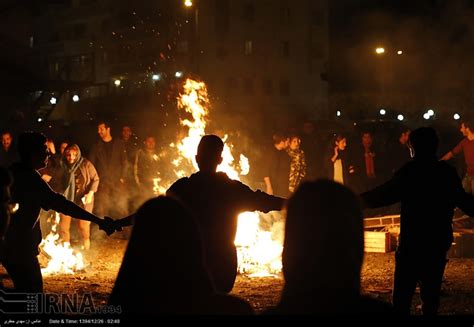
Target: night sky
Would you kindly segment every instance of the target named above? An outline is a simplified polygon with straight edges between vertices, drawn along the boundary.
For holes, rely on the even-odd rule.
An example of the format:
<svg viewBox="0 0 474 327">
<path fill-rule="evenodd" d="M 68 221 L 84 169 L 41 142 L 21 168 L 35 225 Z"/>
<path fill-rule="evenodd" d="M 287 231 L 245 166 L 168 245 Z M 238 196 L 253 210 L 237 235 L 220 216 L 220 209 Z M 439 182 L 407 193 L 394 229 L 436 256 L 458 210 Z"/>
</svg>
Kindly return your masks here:
<svg viewBox="0 0 474 327">
<path fill-rule="evenodd" d="M 403 50 L 404 58 L 392 58 L 391 66 L 397 75 L 394 87 L 405 91 L 412 90 L 448 91 L 454 89 L 461 91 L 470 92 L 472 66 L 471 55 L 474 42 L 472 20 L 474 16 L 474 2 L 466 0 L 425 0 L 415 1 L 337 0 L 330 2 L 331 9 L 330 13 L 331 79 L 331 91 L 367 91 L 375 86 L 378 61 L 374 54 L 375 47 L 382 46 L 391 51 Z"/>
</svg>

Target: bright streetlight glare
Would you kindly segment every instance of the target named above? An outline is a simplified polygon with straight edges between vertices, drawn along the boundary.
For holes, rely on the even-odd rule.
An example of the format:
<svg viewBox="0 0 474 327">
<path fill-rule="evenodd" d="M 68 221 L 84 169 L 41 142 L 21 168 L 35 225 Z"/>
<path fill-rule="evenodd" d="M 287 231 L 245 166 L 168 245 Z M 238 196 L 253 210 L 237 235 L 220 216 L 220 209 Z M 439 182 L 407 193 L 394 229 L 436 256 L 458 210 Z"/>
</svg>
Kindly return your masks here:
<svg viewBox="0 0 474 327">
<path fill-rule="evenodd" d="M 155 81 L 157 81 L 161 79 L 161 78 L 160 74 L 153 74 L 152 76 L 152 80 Z"/>
<path fill-rule="evenodd" d="M 398 55 L 402 55 L 403 53 L 403 51 L 399 50 L 397 52 Z"/>
<path fill-rule="evenodd" d="M 382 47 L 377 47 L 379 48 L 375 48 L 377 49 L 375 50 L 377 54 L 383 54 L 385 51 L 386 50 Z"/>
<path fill-rule="evenodd" d="M 381 114 L 379 115 L 385 115 L 386 114 L 386 110 L 384 109 L 380 109 L 379 113 Z"/>
<path fill-rule="evenodd" d="M 341 111 L 338 110 L 336 113 L 336 116 L 339 117 L 341 116 Z"/>
<path fill-rule="evenodd" d="M 399 121 L 403 121 L 404 120 L 404 116 L 401 114 L 400 113 L 397 117 L 397 118 Z"/>
<path fill-rule="evenodd" d="M 193 4 L 192 0 L 185 0 L 184 3 L 185 6 L 188 7 L 192 7 L 193 5 Z"/>
<path fill-rule="evenodd" d="M 184 74 L 180 71 L 178 71 L 175 73 L 175 77 L 177 78 L 181 78 L 183 75 Z"/>
<path fill-rule="evenodd" d="M 57 103 L 57 99 L 55 97 L 51 97 L 50 102 L 50 104 L 55 105 Z"/>
<path fill-rule="evenodd" d="M 458 120 L 462 117 L 457 113 L 456 112 L 453 116 L 453 118 L 456 120 Z"/>
<path fill-rule="evenodd" d="M 428 113 L 424 113 L 423 118 L 426 120 L 430 119 L 431 115 Z"/>
<path fill-rule="evenodd" d="M 116 79 L 114 82 L 115 86 L 117 86 L 117 87 L 121 85 L 121 80 L 120 79 Z"/>
<path fill-rule="evenodd" d="M 433 110 L 431 109 L 430 108 L 427 112 L 427 113 L 429 116 L 433 116 L 435 114 Z"/>
<path fill-rule="evenodd" d="M 80 99 L 78 95 L 74 95 L 72 98 L 72 99 L 74 102 L 78 102 Z"/>
</svg>

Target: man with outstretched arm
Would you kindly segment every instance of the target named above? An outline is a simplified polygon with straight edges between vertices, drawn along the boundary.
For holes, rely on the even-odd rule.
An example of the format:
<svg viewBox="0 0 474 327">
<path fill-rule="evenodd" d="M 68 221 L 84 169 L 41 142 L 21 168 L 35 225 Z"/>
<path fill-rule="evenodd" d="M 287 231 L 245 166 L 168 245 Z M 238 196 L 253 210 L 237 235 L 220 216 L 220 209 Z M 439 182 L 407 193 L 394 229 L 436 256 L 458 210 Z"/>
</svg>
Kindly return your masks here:
<svg viewBox="0 0 474 327">
<path fill-rule="evenodd" d="M 86 211 L 67 199 L 62 195 L 53 191 L 41 177 L 37 170 L 44 167 L 47 163 L 48 153 L 45 136 L 39 133 L 27 132 L 19 136 L 18 148 L 21 161 L 9 168 L 14 181 L 11 187 L 11 201 L 19 205 L 18 210 L 12 215 L 10 224 L 5 236 L 3 265 L 12 279 L 16 292 L 43 292 L 43 281 L 39 263 L 37 257 L 39 253 L 38 248 L 42 238 L 39 220 L 40 209 L 47 210 L 51 209 L 76 218 L 93 222 L 99 225 L 99 228 L 110 234 L 115 231 L 113 222 L 110 218 L 102 219 Z"/>
</svg>

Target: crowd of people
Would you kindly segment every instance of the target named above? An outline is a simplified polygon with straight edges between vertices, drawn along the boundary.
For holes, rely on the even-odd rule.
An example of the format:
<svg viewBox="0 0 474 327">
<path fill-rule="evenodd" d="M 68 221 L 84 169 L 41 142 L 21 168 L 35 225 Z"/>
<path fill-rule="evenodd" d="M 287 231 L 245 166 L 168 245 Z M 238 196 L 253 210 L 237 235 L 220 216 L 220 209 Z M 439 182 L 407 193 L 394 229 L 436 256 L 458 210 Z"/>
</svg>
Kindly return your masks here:
<svg viewBox="0 0 474 327">
<path fill-rule="evenodd" d="M 341 133 L 336 133 L 325 144 L 317 138 L 315 134 L 304 134 L 300 135 L 280 133 L 273 135 L 273 148 L 269 154 L 264 180 L 267 194 L 278 194 L 286 197 L 294 192 L 302 181 L 320 178 L 325 178 L 336 181 L 350 188 L 359 193 L 368 190 L 389 179 L 392 174 L 405 163 L 410 160 L 410 154 L 408 146 L 409 128 L 400 127 L 398 131 L 398 138 L 389 141 L 385 140 L 378 145 L 372 132 L 365 129 L 359 132 L 355 139 Z"/>
<path fill-rule="evenodd" d="M 392 155 L 388 171 L 395 173 L 390 177 L 383 177 L 379 151 L 373 148 L 372 134 L 363 131 L 360 145 L 346 153 L 347 137 L 337 134 L 318 165 L 314 147 L 305 151 L 304 138 L 296 135 L 277 135 L 273 137 L 274 151 L 269 157 L 264 180 L 266 192 L 255 190 L 216 171 L 222 160 L 223 142 L 217 135 L 205 135 L 198 144 L 196 160 L 200 171 L 176 181 L 165 194 L 157 197 L 145 192 L 156 175 L 156 142 L 152 136 L 146 136 L 143 149 L 138 149 L 129 127 L 122 129 L 122 140 L 112 137 L 109 123 L 98 123 L 99 142 L 93 146 L 87 160 L 82 154 L 79 145 L 63 142 L 59 156 L 54 155 L 54 149 L 43 134 L 30 132 L 18 135 L 17 153 L 11 149 L 12 137 L 10 133 L 2 134 L 1 163 L 8 163 L 8 170 L 0 170 L 2 206 L 0 212 L 1 262 L 14 282 L 15 292 L 43 292 L 41 272 L 37 257 L 42 234 L 39 222 L 40 210 L 54 210 L 62 214 L 60 226 L 61 238 L 67 243 L 72 218 L 78 218 L 84 249 L 90 246 L 89 231 L 91 221 L 108 235 L 133 225 L 128 245 L 109 303 L 120 306 L 128 313 L 253 314 L 247 301 L 227 295 L 233 288 L 237 272 L 237 257 L 234 243 L 238 214 L 245 211 L 267 211 L 287 209 L 283 258 L 283 274 L 285 281 L 280 303 L 265 314 L 363 313 L 408 314 L 416 285 L 420 282 L 423 314 L 432 315 L 438 313 L 441 284 L 448 252 L 453 240 L 452 220 L 454 210 L 457 206 L 469 215 L 474 215 L 474 197 L 472 191 L 474 140 L 470 121 L 466 119 L 460 124 L 464 140 L 440 159 L 436 158 L 439 140 L 436 130 L 426 127 L 401 131 L 397 147 L 383 153 Z M 401 203 L 401 230 L 397 252 L 392 305 L 362 296 L 360 286 L 360 278 L 364 247 L 363 228 L 363 209 L 393 205 Z M 462 183 L 455 169 L 444 161 L 462 152 L 465 156 L 467 171 Z M 124 197 L 134 189 L 144 200 L 144 204 L 134 209 Z M 151 250 L 157 255 L 156 261 L 145 258 L 142 252 Z M 336 232 L 343 241 L 333 243 Z M 14 211 L 13 202 L 20 206 Z"/>
</svg>

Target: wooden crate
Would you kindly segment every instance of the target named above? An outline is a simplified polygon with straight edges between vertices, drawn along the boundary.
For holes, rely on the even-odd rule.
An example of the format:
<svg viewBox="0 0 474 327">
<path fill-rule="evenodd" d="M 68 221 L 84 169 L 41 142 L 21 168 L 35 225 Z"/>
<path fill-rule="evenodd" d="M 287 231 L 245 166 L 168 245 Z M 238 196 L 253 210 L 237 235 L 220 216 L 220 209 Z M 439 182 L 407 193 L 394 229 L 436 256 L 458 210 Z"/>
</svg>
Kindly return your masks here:
<svg viewBox="0 0 474 327">
<path fill-rule="evenodd" d="M 386 253 L 391 251 L 391 240 L 390 242 L 391 237 L 389 232 L 385 232 L 365 231 L 364 234 L 364 248 L 365 252 L 371 252 Z"/>
</svg>

